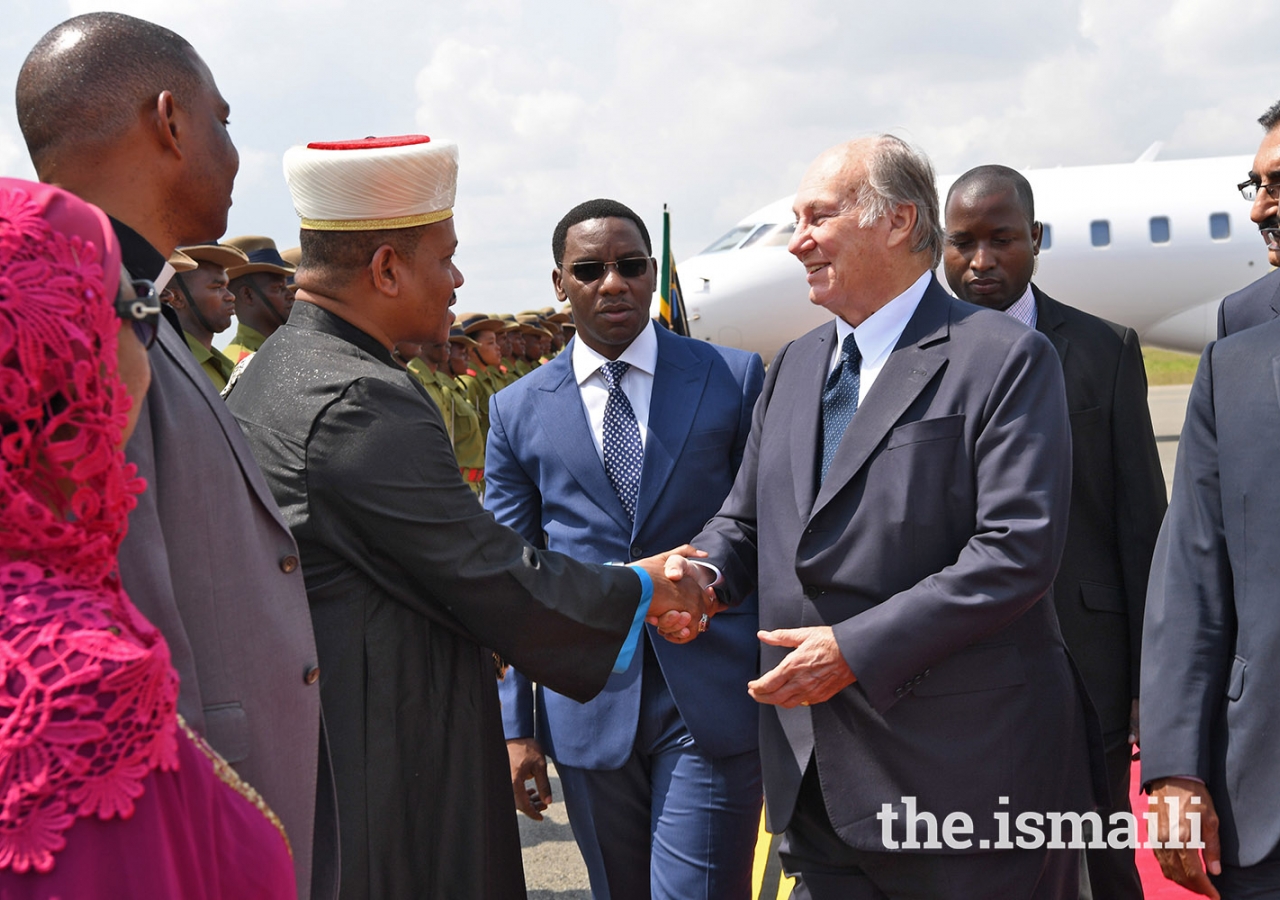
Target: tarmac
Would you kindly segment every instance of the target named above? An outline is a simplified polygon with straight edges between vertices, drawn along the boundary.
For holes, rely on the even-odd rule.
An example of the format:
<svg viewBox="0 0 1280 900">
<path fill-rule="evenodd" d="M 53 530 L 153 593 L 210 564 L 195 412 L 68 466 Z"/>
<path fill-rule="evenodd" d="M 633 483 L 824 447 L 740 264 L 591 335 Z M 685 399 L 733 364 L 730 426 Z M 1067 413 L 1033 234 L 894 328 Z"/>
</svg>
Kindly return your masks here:
<svg viewBox="0 0 1280 900">
<path fill-rule="evenodd" d="M 586 869 L 574 840 L 562 799 L 560 782 L 552 766 L 551 779 L 553 802 L 544 813 L 544 821 L 536 822 L 518 814 L 529 900 L 591 900 Z M 1148 391 L 1149 408 L 1167 488 L 1171 488 L 1179 436 L 1191 385 L 1153 386 Z M 777 872 L 762 873 L 770 895 L 777 880 Z M 770 869 L 776 868 L 776 853 L 770 860 L 757 860 L 758 868 L 772 862 Z M 789 892 L 784 885 L 775 896 L 785 896 Z"/>
</svg>

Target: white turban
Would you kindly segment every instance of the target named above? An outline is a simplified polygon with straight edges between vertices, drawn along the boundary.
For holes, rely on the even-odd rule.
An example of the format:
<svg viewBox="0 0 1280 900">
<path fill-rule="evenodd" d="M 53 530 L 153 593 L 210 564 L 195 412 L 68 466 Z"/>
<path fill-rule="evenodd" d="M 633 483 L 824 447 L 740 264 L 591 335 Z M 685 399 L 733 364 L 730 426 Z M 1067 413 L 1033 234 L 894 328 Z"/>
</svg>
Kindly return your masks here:
<svg viewBox="0 0 1280 900">
<path fill-rule="evenodd" d="M 418 135 L 292 146 L 283 156 L 284 173 L 303 229 L 327 231 L 358 231 L 406 228 L 442 221 L 453 215 L 458 165 L 457 144 L 451 141 L 437 141 Z"/>
</svg>

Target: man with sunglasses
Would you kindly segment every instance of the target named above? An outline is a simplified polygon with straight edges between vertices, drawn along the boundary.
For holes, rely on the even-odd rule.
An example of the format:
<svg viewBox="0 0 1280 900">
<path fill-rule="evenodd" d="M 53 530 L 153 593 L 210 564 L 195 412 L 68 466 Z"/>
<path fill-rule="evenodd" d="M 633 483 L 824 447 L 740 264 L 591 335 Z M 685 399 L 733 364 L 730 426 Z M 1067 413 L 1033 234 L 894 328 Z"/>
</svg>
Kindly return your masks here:
<svg viewBox="0 0 1280 900">
<path fill-rule="evenodd" d="M 1280 266 L 1280 101 L 1270 107 L 1258 120 L 1266 131 L 1248 178 L 1237 186 L 1246 200 L 1251 201 L 1250 218 L 1259 228 L 1268 250 L 1268 259 L 1273 267 Z M 1217 333 L 1219 338 L 1270 321 L 1280 315 L 1280 269 L 1273 268 L 1271 272 L 1224 299 L 1219 308 Z"/>
<path fill-rule="evenodd" d="M 176 313 L 188 345 L 199 364 L 219 392 L 225 388 L 235 365 L 229 358 L 213 346 L 213 337 L 229 329 L 235 308 L 233 295 L 228 288 L 227 267 L 247 263 L 247 258 L 237 249 L 214 244 L 204 244 L 180 248 L 180 252 L 197 264 L 195 269 L 175 274 L 166 292 L 166 302 Z"/>
<path fill-rule="evenodd" d="M 229 288 L 235 299 L 235 311 L 238 324 L 234 338 L 224 352 L 235 365 L 259 350 L 264 341 L 288 320 L 293 301 L 293 294 L 289 288 L 288 280 L 296 268 L 284 260 L 272 239 L 260 236 L 243 236 L 227 240 L 225 244 L 242 252 L 247 258 L 246 263 L 228 269 Z"/>
<path fill-rule="evenodd" d="M 492 398 L 486 460 L 486 507 L 533 543 L 587 561 L 633 560 L 696 533 L 727 495 L 744 451 L 753 406 L 764 379 L 759 355 L 682 338 L 655 326 L 649 315 L 657 276 L 647 229 L 635 212 L 613 200 L 592 200 L 571 209 L 554 230 L 552 282 L 558 298 L 572 304 L 579 333 L 571 348 Z M 648 634 L 626 671 L 614 674 L 598 698 L 582 704 L 541 686 L 536 690 L 522 671 L 510 669 L 499 684 L 516 806 L 535 820 L 551 798 L 543 752 L 555 759 L 576 840 L 583 853 L 595 898 L 748 898 L 761 799 L 756 708 L 744 689 L 756 670 L 756 605 L 752 599 L 721 615 L 693 646 L 677 647 Z"/>
</svg>

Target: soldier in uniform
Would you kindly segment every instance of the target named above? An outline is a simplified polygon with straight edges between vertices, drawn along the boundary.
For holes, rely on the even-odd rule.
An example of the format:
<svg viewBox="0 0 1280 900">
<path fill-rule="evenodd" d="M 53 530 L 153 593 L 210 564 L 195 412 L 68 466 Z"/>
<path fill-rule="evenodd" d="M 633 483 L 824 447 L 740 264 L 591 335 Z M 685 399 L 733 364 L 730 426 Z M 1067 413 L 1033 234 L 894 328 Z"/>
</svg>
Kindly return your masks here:
<svg viewBox="0 0 1280 900">
<path fill-rule="evenodd" d="M 247 262 L 247 258 L 239 250 L 214 244 L 181 247 L 170 260 L 170 264 L 179 255 L 195 264 L 195 269 L 174 267 L 178 272 L 171 281 L 166 300 L 175 312 L 182 327 L 184 337 L 196 360 L 219 392 L 225 387 L 235 364 L 213 345 L 213 337 L 229 329 L 234 308 L 233 296 L 228 289 L 227 268 Z"/>
<path fill-rule="evenodd" d="M 457 458 L 460 472 L 470 488 L 479 496 L 483 496 L 484 482 L 484 441 L 477 412 L 455 380 L 444 370 L 449 368 L 452 343 L 427 343 L 419 345 L 399 345 L 398 350 L 403 357 L 409 360 L 407 367 L 423 386 L 440 409 Z M 415 348 L 416 353 L 406 352 Z"/>
<path fill-rule="evenodd" d="M 224 352 L 235 365 L 257 351 L 266 339 L 287 321 L 292 304 L 292 296 L 286 280 L 294 274 L 295 267 L 284 260 L 272 239 L 260 236 L 242 236 L 223 242 L 245 253 L 248 262 L 228 270 L 229 287 L 235 298 L 235 312 L 238 324 L 235 336 Z"/>
<path fill-rule="evenodd" d="M 459 322 L 465 334 L 474 341 L 475 346 L 469 348 L 467 373 L 458 377 L 479 415 L 483 434 L 487 441 L 489 427 L 489 398 L 508 384 L 499 368 L 501 360 L 498 338 L 499 333 L 505 331 L 505 322 L 481 313 L 469 313 L 460 317 Z"/>
</svg>

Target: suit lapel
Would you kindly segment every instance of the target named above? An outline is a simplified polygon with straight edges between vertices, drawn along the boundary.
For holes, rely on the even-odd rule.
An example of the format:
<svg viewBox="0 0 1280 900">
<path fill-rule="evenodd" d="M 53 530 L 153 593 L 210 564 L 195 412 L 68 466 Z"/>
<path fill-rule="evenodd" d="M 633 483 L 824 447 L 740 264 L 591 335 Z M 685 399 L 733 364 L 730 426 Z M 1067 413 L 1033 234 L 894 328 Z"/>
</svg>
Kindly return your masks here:
<svg viewBox="0 0 1280 900">
<path fill-rule="evenodd" d="M 633 526 L 606 473 L 596 449 L 571 363 L 571 349 L 567 347 L 547 366 L 556 366 L 558 377 L 547 382 L 536 394 L 537 413 L 555 450 L 567 470 L 583 489 L 585 496 L 590 497 L 615 520 L 618 526 L 630 534 Z"/>
<path fill-rule="evenodd" d="M 788 352 L 787 363 L 800 366 L 798 394 L 782 400 L 792 406 L 790 421 L 792 473 L 797 509 L 802 519 L 808 519 L 817 490 L 817 471 L 818 449 L 821 445 L 821 399 L 829 369 L 831 350 L 837 337 L 834 320 L 792 344 Z"/>
<path fill-rule="evenodd" d="M 1061 334 L 1058 330 L 1065 322 L 1057 303 L 1042 292 L 1033 284 L 1032 289 L 1035 301 L 1036 311 L 1036 329 L 1046 336 L 1054 347 L 1062 363 L 1065 367 L 1070 342 L 1065 335 Z"/>
<path fill-rule="evenodd" d="M 184 336 L 177 333 L 163 317 L 158 324 L 157 345 L 148 352 L 163 352 L 192 384 L 196 392 L 202 399 L 222 431 L 245 478 L 261 505 L 285 531 L 289 530 L 250 450 L 239 426 L 188 347 Z"/>
<path fill-rule="evenodd" d="M 641 480 L 636 512 L 636 532 L 653 509 L 669 480 L 681 453 L 696 415 L 710 368 L 708 361 L 699 359 L 684 346 L 683 341 L 659 327 L 656 331 L 658 342 L 658 353 L 653 382 Z"/>
<path fill-rule="evenodd" d="M 818 490 L 811 515 L 816 515 L 861 469 L 875 449 L 928 384 L 947 359 L 946 351 L 933 345 L 949 337 L 949 296 L 932 280 L 917 309 L 867 395 L 862 400 L 836 452 L 826 479 Z M 811 458 L 810 469 L 816 465 Z"/>
</svg>

